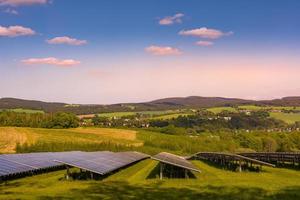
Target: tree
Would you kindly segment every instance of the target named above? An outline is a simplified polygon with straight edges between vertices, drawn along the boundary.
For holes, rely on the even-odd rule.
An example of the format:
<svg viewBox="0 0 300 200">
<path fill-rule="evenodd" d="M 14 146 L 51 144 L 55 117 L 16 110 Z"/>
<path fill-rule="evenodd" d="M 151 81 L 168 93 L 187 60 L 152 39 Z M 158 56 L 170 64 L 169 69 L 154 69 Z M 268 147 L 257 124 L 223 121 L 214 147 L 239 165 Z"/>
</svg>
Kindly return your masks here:
<svg viewBox="0 0 300 200">
<path fill-rule="evenodd" d="M 263 151 L 268 152 L 275 152 L 277 149 L 277 145 L 278 147 L 276 140 L 270 137 L 265 137 L 262 139 L 263 147 Z"/>
</svg>

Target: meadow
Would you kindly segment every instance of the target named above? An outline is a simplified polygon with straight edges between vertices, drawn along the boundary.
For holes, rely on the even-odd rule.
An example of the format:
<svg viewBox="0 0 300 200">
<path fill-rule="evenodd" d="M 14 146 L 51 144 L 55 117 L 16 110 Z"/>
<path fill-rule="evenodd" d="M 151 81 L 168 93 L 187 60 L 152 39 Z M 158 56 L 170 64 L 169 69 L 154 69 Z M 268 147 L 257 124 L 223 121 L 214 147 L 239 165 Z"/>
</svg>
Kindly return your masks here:
<svg viewBox="0 0 300 200">
<path fill-rule="evenodd" d="M 299 171 L 291 169 L 264 167 L 262 173 L 252 172 L 244 172 L 240 173 L 224 170 L 200 161 L 192 161 L 203 173 L 193 173 L 197 178 L 185 179 L 158 179 L 157 162 L 149 159 L 148 159 L 117 172 L 101 180 L 64 180 L 65 170 L 58 171 L 10 181 L 0 184 L 0 199 L 99 199 L 175 199 L 187 199 L 224 200 L 229 199 L 242 200 L 260 200 L 264 199 L 269 200 L 273 199 L 276 200 L 295 200 L 300 198 L 300 175 Z"/>
<path fill-rule="evenodd" d="M 300 113 L 281 113 L 283 112 L 277 113 L 272 113 L 271 111 L 270 115 L 271 117 L 282 120 L 289 124 L 294 124 L 296 122 L 300 122 Z"/>
<path fill-rule="evenodd" d="M 164 110 L 162 111 L 142 111 L 132 112 L 134 111 L 128 112 L 116 112 L 102 113 L 96 114 L 100 117 L 110 118 L 117 117 L 115 118 L 127 117 L 131 117 L 137 115 L 142 115 L 146 116 L 146 118 L 156 119 L 163 118 L 167 119 L 175 117 L 177 117 L 180 115 L 184 115 L 192 113 L 188 110 Z M 95 114 L 89 114 L 85 115 L 79 115 L 79 118 L 91 118 L 95 116 Z"/>
<path fill-rule="evenodd" d="M 210 108 L 206 109 L 206 110 L 214 113 L 215 114 L 221 113 L 222 111 L 237 112 L 237 109 L 232 107 L 214 107 Z"/>
<path fill-rule="evenodd" d="M 16 152 L 45 151 L 62 151 L 66 150 L 79 149 L 84 150 L 88 149 L 92 150 L 96 148 L 102 149 L 107 146 L 116 147 L 120 145 L 125 147 L 130 146 L 139 146 L 144 144 L 136 138 L 136 131 L 132 130 L 126 130 L 102 128 L 101 129 L 93 128 L 59 129 L 26 128 L 16 127 L 0 127 L 0 153 L 12 153 Z"/>
<path fill-rule="evenodd" d="M 300 176 L 299 169 L 274 168 L 264 167 L 262 173 L 252 172 L 246 172 L 238 173 L 222 169 L 212 164 L 200 161 L 192 161 L 202 172 L 193 174 L 197 177 L 186 180 L 180 179 L 170 179 L 158 180 L 157 161 L 147 159 L 104 178 L 103 180 L 65 180 L 64 176 L 67 171 L 63 170 L 18 179 L 0 183 L 0 199 L 130 199 L 206 199 L 210 200 L 227 199 L 259 200 L 264 199 L 300 199 Z M 74 150 L 95 151 L 107 150 L 116 151 L 138 151 L 147 153 L 151 155 L 164 151 L 181 155 L 190 155 L 199 151 L 253 151 L 263 135 L 276 138 L 286 137 L 288 136 L 276 133 L 245 133 L 238 135 L 226 133 L 204 133 L 199 136 L 170 135 L 141 129 L 132 130 L 126 129 L 94 128 L 52 129 L 9 127 L 0 127 L 0 152 L 4 153 L 9 148 L 9 153 L 19 152 L 62 151 Z M 300 148 L 300 142 L 299 133 L 288 133 L 289 141 L 298 141 L 298 148 Z M 247 140 L 246 147 L 244 144 Z"/>
<path fill-rule="evenodd" d="M 16 152 L 20 153 L 33 152 L 62 151 L 80 150 L 85 151 L 98 151 L 102 150 L 121 151 L 134 150 L 147 153 L 152 155 L 162 151 L 166 151 L 182 155 L 190 155 L 199 151 L 219 151 L 234 152 L 257 151 L 264 151 L 270 148 L 281 151 L 299 151 L 300 147 L 300 132 L 282 133 L 273 132 L 269 133 L 258 131 L 249 133 L 245 132 L 236 133 L 232 132 L 216 132 L 214 133 L 204 132 L 199 135 L 177 135 L 167 134 L 159 132 L 155 132 L 155 129 L 132 129 L 92 128 L 88 127 L 84 128 L 60 129 L 27 128 L 15 127 L 0 127 L 0 153 L 12 153 Z"/>
</svg>

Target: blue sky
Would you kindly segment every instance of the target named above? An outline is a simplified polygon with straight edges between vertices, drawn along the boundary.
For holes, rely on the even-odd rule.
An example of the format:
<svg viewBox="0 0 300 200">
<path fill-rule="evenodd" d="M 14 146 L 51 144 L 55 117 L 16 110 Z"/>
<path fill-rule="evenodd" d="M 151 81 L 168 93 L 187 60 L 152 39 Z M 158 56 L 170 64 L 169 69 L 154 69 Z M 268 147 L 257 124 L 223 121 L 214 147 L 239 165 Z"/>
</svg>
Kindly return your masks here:
<svg viewBox="0 0 300 200">
<path fill-rule="evenodd" d="M 143 101 L 172 96 L 191 96 L 189 95 L 235 97 L 257 99 L 267 99 L 300 94 L 300 86 L 296 74 L 300 72 L 299 62 L 300 44 L 300 1 L 294 0 L 254 0 L 250 1 L 242 0 L 219 1 L 215 0 L 163 0 L 112 0 L 108 1 L 100 0 L 0 0 L 0 97 L 13 97 L 51 101 L 63 101 L 73 103 L 109 103 Z"/>
</svg>

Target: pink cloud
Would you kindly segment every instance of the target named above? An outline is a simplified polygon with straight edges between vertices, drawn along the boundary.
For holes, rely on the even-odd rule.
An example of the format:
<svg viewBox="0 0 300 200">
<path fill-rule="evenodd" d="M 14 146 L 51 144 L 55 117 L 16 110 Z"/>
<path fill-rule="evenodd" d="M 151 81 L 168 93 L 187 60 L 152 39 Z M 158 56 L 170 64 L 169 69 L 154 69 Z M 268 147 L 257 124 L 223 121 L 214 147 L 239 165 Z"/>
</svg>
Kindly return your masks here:
<svg viewBox="0 0 300 200">
<path fill-rule="evenodd" d="M 163 18 L 159 20 L 159 24 L 162 25 L 171 25 L 177 23 L 182 23 L 182 17 L 184 17 L 184 14 L 180 13 L 178 13 L 173 16 L 168 16 Z"/>
<path fill-rule="evenodd" d="M 63 60 L 52 57 L 47 57 L 49 58 L 33 58 L 22 60 L 22 63 L 30 65 L 43 64 L 47 65 L 64 66 L 71 66 L 80 64 L 80 61 L 78 61 L 71 59 L 67 59 Z"/>
<path fill-rule="evenodd" d="M 35 33 L 36 32 L 32 30 L 32 29 L 21 26 L 12 26 L 6 27 L 0 26 L 0 38 L 1 36 L 12 37 L 23 36 L 34 35 Z"/>
<path fill-rule="evenodd" d="M 179 55 L 183 53 L 179 50 L 179 49 L 167 46 L 157 46 L 154 45 L 150 46 L 146 48 L 145 47 L 145 51 L 153 55 L 161 56 L 172 55 Z"/>
<path fill-rule="evenodd" d="M 14 7 L 26 5 L 43 4 L 47 4 L 48 2 L 48 0 L 0 0 L 0 6 L 12 6 Z"/>
<path fill-rule="evenodd" d="M 201 46 L 210 46 L 214 45 L 214 42 L 201 40 L 201 41 L 196 42 L 196 45 Z"/>
<path fill-rule="evenodd" d="M 61 37 L 56 37 L 52 39 L 46 41 L 47 43 L 52 44 L 62 44 L 75 45 L 75 46 L 87 44 L 87 41 L 85 40 L 79 40 L 74 38 L 66 37 L 68 36 L 65 36 Z"/>
<path fill-rule="evenodd" d="M 223 32 L 219 30 L 215 29 L 211 29 L 204 27 L 201 28 L 188 30 L 183 30 L 179 32 L 179 35 L 189 36 L 193 36 L 202 38 L 211 39 L 217 39 L 224 36 L 228 36 L 233 34 L 233 32 Z"/>
</svg>

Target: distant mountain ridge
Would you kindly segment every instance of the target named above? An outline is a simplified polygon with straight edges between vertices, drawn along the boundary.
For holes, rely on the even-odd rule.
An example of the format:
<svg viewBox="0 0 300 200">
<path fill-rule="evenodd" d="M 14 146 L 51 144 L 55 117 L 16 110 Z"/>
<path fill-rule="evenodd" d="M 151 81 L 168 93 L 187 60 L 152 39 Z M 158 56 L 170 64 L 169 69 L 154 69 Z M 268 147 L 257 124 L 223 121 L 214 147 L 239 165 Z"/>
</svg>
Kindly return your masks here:
<svg viewBox="0 0 300 200">
<path fill-rule="evenodd" d="M 193 106 L 200 107 L 205 107 L 224 106 L 229 106 L 237 104 L 242 104 L 253 103 L 256 101 L 233 98 L 213 97 L 211 97 L 189 96 L 191 97 L 178 97 L 168 98 L 151 101 L 150 103 L 157 104 L 165 104 L 183 106 L 188 106 L 195 107 Z"/>
<path fill-rule="evenodd" d="M 46 102 L 34 100 L 28 100 L 13 98 L 0 98 L 0 109 L 7 109 L 22 108 L 27 109 L 42 110 L 46 112 L 58 112 L 56 111 L 72 112 L 76 114 L 89 114 L 105 112 L 137 111 L 156 110 L 180 109 L 187 108 L 205 108 L 209 107 L 230 106 L 247 105 L 245 104 L 254 105 L 259 105 L 282 106 L 300 106 L 300 96 L 286 97 L 280 99 L 266 100 L 258 100 L 260 101 L 242 99 L 236 98 L 212 97 L 191 96 L 189 97 L 176 97 L 160 99 L 148 102 L 140 103 L 126 103 L 122 104 L 100 105 L 81 104 L 75 105 L 65 103 L 53 102 Z"/>
</svg>

